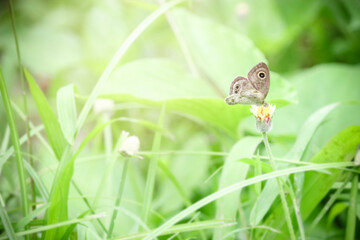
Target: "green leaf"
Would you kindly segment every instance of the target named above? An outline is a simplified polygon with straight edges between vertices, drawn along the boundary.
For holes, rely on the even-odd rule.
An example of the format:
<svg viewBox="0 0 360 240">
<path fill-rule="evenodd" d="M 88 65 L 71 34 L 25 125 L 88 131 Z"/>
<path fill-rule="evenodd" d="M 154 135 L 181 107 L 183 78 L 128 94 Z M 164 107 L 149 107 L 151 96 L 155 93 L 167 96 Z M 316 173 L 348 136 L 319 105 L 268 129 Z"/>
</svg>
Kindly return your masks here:
<svg viewBox="0 0 360 240">
<path fill-rule="evenodd" d="M 338 134 L 317 154 L 312 158 L 311 162 L 316 163 L 326 163 L 346 161 L 350 161 L 349 154 L 352 156 L 355 152 L 357 144 L 360 142 L 360 126 L 352 126 L 342 131 Z M 331 175 L 320 173 L 316 174 L 310 173 L 305 174 L 305 178 L 303 190 L 303 197 L 301 203 L 301 212 L 304 220 L 308 217 L 315 207 L 328 192 L 331 188 L 332 185 L 341 174 L 342 170 L 330 170 Z"/>
<path fill-rule="evenodd" d="M 209 19 L 202 18 L 182 9 L 177 9 L 172 12 L 174 20 L 177 24 L 179 31 L 196 63 L 212 82 L 216 87 L 224 96 L 228 93 L 230 84 L 237 75 L 247 76 L 248 71 L 259 62 L 266 62 L 264 55 L 258 50 L 249 38 L 230 28 L 221 25 Z"/>
<path fill-rule="evenodd" d="M 70 85 L 63 87 L 57 91 L 57 107 L 59 120 L 62 131 L 64 136 L 69 144 L 73 143 L 74 136 L 76 128 L 76 109 L 74 93 L 74 88 L 73 84 L 70 84 Z"/>
<path fill-rule="evenodd" d="M 347 162 L 351 160 L 351 156 L 354 156 L 357 144 L 360 142 L 360 126 L 353 126 L 345 129 L 332 138 L 330 142 L 323 147 L 310 161 L 318 164 L 323 163 Z M 304 186 L 302 190 L 302 197 L 300 205 L 301 214 L 304 221 L 309 217 L 312 212 L 319 203 L 326 195 L 335 181 L 336 181 L 343 171 L 342 169 L 330 169 L 331 175 L 318 172 L 306 172 L 305 175 Z M 285 225 L 284 227 L 285 222 L 283 217 L 282 206 L 279 205 L 266 220 L 267 223 L 272 223 L 272 227 L 279 229 L 286 232 Z M 266 239 L 273 239 L 269 237 Z M 286 237 L 286 233 L 285 235 L 282 237 Z"/>
<path fill-rule="evenodd" d="M 238 105 L 230 106 L 224 103 L 224 99 L 218 97 L 213 89 L 202 79 L 191 75 L 185 71 L 185 69 L 175 62 L 167 60 L 155 59 L 142 59 L 125 64 L 116 70 L 109 81 L 109 87 L 105 88 L 103 92 L 103 98 L 110 98 L 117 101 L 126 102 L 135 102 L 151 106 L 161 106 L 163 101 L 167 100 L 167 109 L 183 113 L 202 120 L 226 132 L 231 136 L 235 136 L 239 122 L 251 114 L 249 110 L 249 106 L 243 105 Z M 272 91 L 268 94 L 273 100 L 269 101 L 280 107 L 289 103 L 295 101 L 295 94 L 291 86 L 283 79 L 278 75 L 275 74 L 272 80 Z M 229 79 L 228 88 L 231 81 Z M 157 89 L 151 91 L 148 89 Z"/>
<path fill-rule="evenodd" d="M 224 188 L 232 184 L 242 181 L 246 178 L 249 167 L 247 163 L 239 162 L 238 160 L 249 155 L 253 155 L 258 145 L 261 143 L 262 139 L 257 137 L 245 137 L 236 143 L 232 148 L 224 163 L 219 183 L 219 190 Z M 221 219 L 235 219 L 237 212 L 239 208 L 239 200 L 240 191 L 228 195 L 217 201 L 216 206 L 216 218 Z M 220 228 L 215 230 L 214 235 L 214 239 L 221 239 L 222 236 L 232 230 L 231 228 L 222 229 Z"/>
<path fill-rule="evenodd" d="M 340 103 L 335 103 L 326 106 L 318 110 L 314 113 L 306 120 L 301 129 L 295 143 L 290 151 L 287 155 L 287 159 L 292 159 L 296 161 L 300 161 L 306 147 L 310 141 L 316 130 L 332 110 L 334 110 L 338 105 L 339 107 Z"/>
<path fill-rule="evenodd" d="M 30 91 L 33 97 L 38 110 L 42 121 L 44 125 L 47 136 L 50 144 L 57 158 L 60 159 L 65 149 L 67 142 L 63 134 L 59 123 L 46 98 L 41 90 L 29 72 L 24 68 L 24 72 L 29 85 Z"/>
<path fill-rule="evenodd" d="M 314 112 L 333 103 L 339 102 L 343 103 L 349 101 L 355 101 L 360 102 L 360 96 L 358 89 L 360 89 L 360 81 L 356 80 L 360 73 L 360 66 L 356 65 L 351 66 L 342 64 L 323 64 L 300 72 L 289 78 L 298 94 L 299 104 L 285 107 L 276 113 L 276 122 L 272 131 L 273 134 L 291 134 L 298 135 L 302 125 Z M 308 145 L 306 152 L 302 156 L 305 161 L 309 159 L 321 149 L 331 138 L 346 127 L 354 125 L 360 125 L 360 104 L 342 104 L 328 114 L 326 124 L 319 126 Z"/>
</svg>

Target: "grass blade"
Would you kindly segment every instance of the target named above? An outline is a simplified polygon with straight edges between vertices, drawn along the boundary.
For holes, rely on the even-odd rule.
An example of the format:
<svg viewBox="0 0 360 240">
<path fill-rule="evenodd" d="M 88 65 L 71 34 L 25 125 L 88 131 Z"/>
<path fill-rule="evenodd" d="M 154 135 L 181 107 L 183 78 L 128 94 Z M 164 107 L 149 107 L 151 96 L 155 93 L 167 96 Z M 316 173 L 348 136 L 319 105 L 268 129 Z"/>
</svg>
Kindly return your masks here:
<svg viewBox="0 0 360 240">
<path fill-rule="evenodd" d="M 4 202 L 3 201 L 1 194 L 0 197 L 0 216 L 6 232 L 10 240 L 15 240 L 17 239 L 15 235 L 15 233 L 10 220 L 6 211 Z"/>
<path fill-rule="evenodd" d="M 42 206 L 37 208 L 28 215 L 20 220 L 16 223 L 16 228 L 17 230 L 21 230 L 22 229 L 36 217 L 46 210 L 49 206 L 48 202 L 47 204 L 42 205 Z"/>
<path fill-rule="evenodd" d="M 76 128 L 76 109 L 74 93 L 74 85 L 70 84 L 58 90 L 57 95 L 57 107 L 59 120 L 62 131 L 68 143 L 71 144 L 73 143 L 73 138 Z"/>
<path fill-rule="evenodd" d="M 60 222 L 55 224 L 51 224 L 44 226 L 40 227 L 25 231 L 19 232 L 15 234 L 17 238 L 21 236 L 29 235 L 30 234 L 42 232 L 56 228 L 67 226 L 76 223 L 78 223 L 92 220 L 105 217 L 106 216 L 104 213 L 100 213 L 100 214 L 93 215 L 78 219 L 76 219 Z M 8 239 L 7 238 L 7 237 L 0 237 L 0 240 Z"/>
<path fill-rule="evenodd" d="M 254 177 L 234 184 L 227 187 L 211 194 L 193 204 L 189 207 L 180 212 L 168 220 L 156 229 L 148 234 L 143 240 L 148 240 L 153 239 L 160 235 L 165 231 L 178 222 L 200 208 L 220 198 L 243 188 L 251 185 L 256 183 L 279 177 L 301 172 L 314 171 L 333 168 L 340 168 L 354 166 L 354 163 L 350 162 L 339 162 L 335 163 L 316 164 L 307 166 L 296 167 L 285 169 L 279 170 L 259 176 Z"/>
<path fill-rule="evenodd" d="M 45 129 L 49 142 L 55 153 L 57 159 L 60 159 L 66 147 L 67 142 L 64 136 L 57 118 L 52 110 L 52 109 L 43 93 L 29 72 L 24 68 L 24 72 L 29 85 L 30 90 L 33 97 L 41 118 L 42 122 L 44 125 Z"/>
<path fill-rule="evenodd" d="M 24 216 L 28 215 L 29 211 L 29 208 L 27 196 L 27 188 L 25 180 L 25 172 L 22 159 L 22 155 L 19 138 L 14 116 L 13 111 L 7 89 L 6 87 L 5 80 L 2 73 L 2 69 L 0 67 L 0 89 L 3 102 L 10 130 L 12 143 L 13 145 L 16 157 L 16 162 L 18 175 L 21 191 L 21 195 L 22 211 Z"/>
<path fill-rule="evenodd" d="M 110 224 L 107 236 L 109 238 L 111 238 L 117 215 L 118 211 L 116 208 L 120 205 L 125 185 L 126 175 L 129 161 L 130 161 L 129 157 L 125 157 L 124 163 L 123 166 L 123 170 L 121 176 L 121 181 L 119 187 L 118 192 L 116 196 L 115 207 L 112 214 L 110 221 Z"/>
<path fill-rule="evenodd" d="M 33 168 L 28 162 L 24 160 L 24 165 L 29 175 L 30 175 L 34 182 L 37 189 L 42 197 L 45 203 L 49 201 L 49 193 L 46 188 L 44 184 L 36 172 Z"/>
<path fill-rule="evenodd" d="M 92 107 L 102 88 L 110 76 L 117 64 L 134 42 L 157 18 L 163 14 L 169 9 L 182 2 L 184 0 L 176 0 L 163 5 L 142 21 L 137 27 L 127 38 L 117 51 L 109 63 L 97 82 L 89 97 L 80 113 L 77 124 L 76 135 L 80 130 L 84 123 Z"/>
<path fill-rule="evenodd" d="M 184 232 L 195 231 L 204 229 L 222 227 L 232 226 L 232 225 L 236 224 L 236 222 L 228 220 L 212 220 L 208 221 L 204 221 L 191 223 L 181 224 L 172 227 L 162 233 L 161 235 L 166 235 L 175 233 Z M 118 239 L 124 240 L 137 239 L 145 237 L 148 233 L 139 233 L 131 235 L 125 236 L 124 236 Z"/>
<path fill-rule="evenodd" d="M 155 178 L 157 166 L 157 160 L 158 162 L 157 156 L 151 156 L 148 171 L 146 183 L 144 196 L 144 200 L 142 212 L 142 219 L 145 224 L 147 224 L 153 193 L 154 188 Z M 158 131 L 155 134 L 152 148 L 152 152 L 159 152 L 160 148 L 162 132 Z M 161 111 L 158 124 L 159 127 L 162 128 L 165 116 L 166 104 L 164 101 Z"/>
</svg>

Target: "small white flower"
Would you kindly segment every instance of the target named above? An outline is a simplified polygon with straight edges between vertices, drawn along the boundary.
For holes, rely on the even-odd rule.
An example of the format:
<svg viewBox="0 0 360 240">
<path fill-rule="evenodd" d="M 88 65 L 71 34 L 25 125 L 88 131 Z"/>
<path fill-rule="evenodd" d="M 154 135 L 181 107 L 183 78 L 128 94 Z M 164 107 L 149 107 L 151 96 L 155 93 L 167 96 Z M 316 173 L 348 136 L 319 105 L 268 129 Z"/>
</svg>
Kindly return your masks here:
<svg viewBox="0 0 360 240">
<path fill-rule="evenodd" d="M 114 108 L 114 102 L 113 100 L 105 99 L 97 99 L 94 104 L 93 108 L 95 113 L 111 112 Z"/>
<path fill-rule="evenodd" d="M 140 141 L 138 137 L 136 136 L 129 136 L 129 133 L 125 131 L 122 131 L 121 137 L 122 139 L 122 143 L 118 151 L 119 151 L 119 153 L 125 156 L 130 156 L 142 159 L 142 157 L 137 155 L 137 154 L 139 151 L 140 145 Z"/>
<path fill-rule="evenodd" d="M 247 3 L 243 2 L 242 3 L 238 3 L 236 6 L 236 10 L 235 10 L 238 17 L 241 18 L 246 18 L 249 14 L 249 5 Z"/>
<path fill-rule="evenodd" d="M 256 126 L 258 131 L 261 132 L 266 132 L 271 130 L 272 126 L 272 118 L 274 114 L 276 107 L 275 105 L 264 103 L 265 104 L 259 106 L 253 105 L 251 106 L 250 110 L 256 118 Z"/>
</svg>

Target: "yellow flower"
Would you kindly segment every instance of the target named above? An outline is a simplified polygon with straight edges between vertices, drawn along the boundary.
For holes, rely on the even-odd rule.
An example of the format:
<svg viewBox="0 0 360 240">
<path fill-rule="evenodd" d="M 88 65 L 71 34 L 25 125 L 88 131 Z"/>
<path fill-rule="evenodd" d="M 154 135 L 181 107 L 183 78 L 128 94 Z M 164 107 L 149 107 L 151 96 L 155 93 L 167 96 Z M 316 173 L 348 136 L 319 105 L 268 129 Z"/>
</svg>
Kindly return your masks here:
<svg viewBox="0 0 360 240">
<path fill-rule="evenodd" d="M 264 103 L 265 104 L 259 106 L 255 105 L 252 105 L 250 109 L 250 110 L 256 118 L 256 126 L 259 132 L 266 132 L 272 129 L 272 118 L 274 114 L 276 107 L 275 105 Z"/>
</svg>

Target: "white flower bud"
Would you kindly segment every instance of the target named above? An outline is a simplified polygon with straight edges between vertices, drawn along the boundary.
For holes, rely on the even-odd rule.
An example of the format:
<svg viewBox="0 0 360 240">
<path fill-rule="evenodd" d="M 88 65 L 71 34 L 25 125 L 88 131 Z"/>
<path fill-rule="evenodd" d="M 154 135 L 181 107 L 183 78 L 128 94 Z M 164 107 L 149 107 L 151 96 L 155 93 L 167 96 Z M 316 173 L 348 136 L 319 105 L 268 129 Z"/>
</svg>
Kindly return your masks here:
<svg viewBox="0 0 360 240">
<path fill-rule="evenodd" d="M 114 102 L 113 100 L 105 99 L 97 99 L 94 104 L 93 108 L 95 113 L 112 112 L 114 108 Z"/>
<path fill-rule="evenodd" d="M 136 136 L 129 136 L 129 133 L 125 131 L 123 131 L 121 137 L 123 140 L 121 145 L 118 151 L 119 151 L 119 153 L 125 156 L 131 156 L 136 157 L 141 159 L 143 157 L 137 156 L 138 151 L 139 152 L 140 145 L 140 141 L 138 137 Z"/>
</svg>

